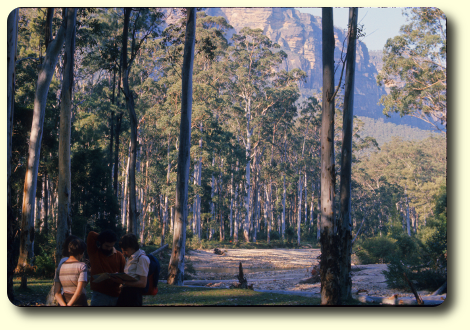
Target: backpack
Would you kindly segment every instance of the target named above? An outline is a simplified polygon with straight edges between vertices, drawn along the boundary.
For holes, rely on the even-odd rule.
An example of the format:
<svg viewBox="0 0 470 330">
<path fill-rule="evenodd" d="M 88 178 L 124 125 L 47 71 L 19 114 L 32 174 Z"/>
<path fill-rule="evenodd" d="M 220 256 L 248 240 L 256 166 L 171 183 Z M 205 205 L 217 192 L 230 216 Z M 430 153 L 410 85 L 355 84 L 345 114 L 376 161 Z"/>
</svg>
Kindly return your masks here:
<svg viewBox="0 0 470 330">
<path fill-rule="evenodd" d="M 146 254 L 150 261 L 148 274 L 147 279 L 147 284 L 145 288 L 143 288 L 142 294 L 145 295 L 156 295 L 158 292 L 158 282 L 160 270 L 160 264 L 157 258 L 154 256 L 150 254 Z"/>
</svg>

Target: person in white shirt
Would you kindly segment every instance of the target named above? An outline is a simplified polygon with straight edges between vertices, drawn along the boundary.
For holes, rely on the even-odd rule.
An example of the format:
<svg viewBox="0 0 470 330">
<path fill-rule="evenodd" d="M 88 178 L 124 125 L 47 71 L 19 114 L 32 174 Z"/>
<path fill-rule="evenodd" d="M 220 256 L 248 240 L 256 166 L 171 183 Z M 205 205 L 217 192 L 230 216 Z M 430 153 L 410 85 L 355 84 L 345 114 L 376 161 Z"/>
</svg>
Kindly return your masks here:
<svg viewBox="0 0 470 330">
<path fill-rule="evenodd" d="M 150 261 L 143 250 L 140 249 L 137 238 L 134 234 L 126 234 L 120 239 L 119 244 L 123 254 L 126 259 L 126 263 L 124 268 L 124 272 L 137 280 L 138 281 L 126 281 L 119 279 L 113 279 L 122 285 L 121 292 L 118 299 L 117 306 L 142 306 L 142 290 L 146 287 Z"/>
</svg>

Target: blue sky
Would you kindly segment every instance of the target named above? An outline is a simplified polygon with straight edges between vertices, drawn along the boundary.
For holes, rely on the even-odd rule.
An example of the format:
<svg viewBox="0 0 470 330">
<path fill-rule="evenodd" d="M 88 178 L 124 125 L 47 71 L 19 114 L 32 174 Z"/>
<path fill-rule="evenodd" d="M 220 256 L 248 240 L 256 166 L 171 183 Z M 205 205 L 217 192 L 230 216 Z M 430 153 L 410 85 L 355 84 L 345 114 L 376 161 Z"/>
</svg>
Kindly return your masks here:
<svg viewBox="0 0 470 330">
<path fill-rule="evenodd" d="M 399 34 L 399 30 L 402 25 L 406 24 L 406 19 L 402 14 L 402 8 L 395 8 L 391 7 L 387 8 L 374 8 L 367 7 L 358 9 L 358 24 L 362 24 L 365 32 L 366 36 L 360 39 L 367 45 L 369 50 L 382 50 L 388 38 L 394 37 Z M 349 8 L 334 8 L 333 17 L 335 26 L 343 29 L 347 29 L 348 19 L 348 12 Z M 307 8 L 295 8 L 302 12 L 311 14 L 315 16 L 321 16 L 321 8 Z"/>
</svg>

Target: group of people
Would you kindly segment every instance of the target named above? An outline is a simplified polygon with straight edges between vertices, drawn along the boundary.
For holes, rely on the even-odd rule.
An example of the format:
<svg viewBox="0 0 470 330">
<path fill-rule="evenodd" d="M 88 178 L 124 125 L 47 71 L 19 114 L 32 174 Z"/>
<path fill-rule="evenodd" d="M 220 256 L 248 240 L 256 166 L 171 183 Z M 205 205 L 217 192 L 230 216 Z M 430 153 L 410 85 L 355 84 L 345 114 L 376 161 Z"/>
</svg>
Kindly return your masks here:
<svg viewBox="0 0 470 330">
<path fill-rule="evenodd" d="M 99 234 L 92 231 L 88 234 L 86 243 L 74 235 L 69 235 L 63 245 L 63 256 L 57 268 L 54 280 L 54 291 L 56 300 L 60 306 L 88 306 L 85 288 L 89 281 L 92 292 L 90 306 L 142 306 L 142 290 L 146 287 L 150 261 L 144 251 L 140 249 L 137 238 L 134 234 L 126 234 L 119 241 L 120 252 L 114 247 L 117 241 L 117 236 L 112 230 L 105 230 Z M 134 278 L 134 281 L 127 281 L 114 277 L 98 282 L 94 282 L 94 276 L 103 273 L 124 273 Z M 89 265 L 82 261 L 86 250 L 88 257 Z"/>
</svg>

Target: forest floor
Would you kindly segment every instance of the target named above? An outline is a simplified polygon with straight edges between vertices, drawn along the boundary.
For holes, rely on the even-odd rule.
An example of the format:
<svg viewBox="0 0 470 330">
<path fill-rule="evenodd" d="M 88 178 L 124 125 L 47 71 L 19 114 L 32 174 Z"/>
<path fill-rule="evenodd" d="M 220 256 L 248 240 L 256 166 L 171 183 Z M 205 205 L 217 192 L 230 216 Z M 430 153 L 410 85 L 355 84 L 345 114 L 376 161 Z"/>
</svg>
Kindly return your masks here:
<svg viewBox="0 0 470 330">
<path fill-rule="evenodd" d="M 216 255 L 213 250 L 192 250 L 187 253 L 196 272 L 191 281 L 185 281 L 185 285 L 200 285 L 211 287 L 229 288 L 230 284 L 238 282 L 237 277 L 239 264 L 241 261 L 245 277 L 249 285 L 253 284 L 254 290 L 266 290 L 295 291 L 319 295 L 321 287 L 320 282 L 314 283 L 299 283 L 303 280 L 310 278 L 313 267 L 319 263 L 320 249 L 305 248 L 307 249 L 223 249 L 224 255 Z M 353 265 L 351 270 L 352 280 L 352 295 L 365 294 L 372 296 L 389 297 L 396 294 L 400 297 L 414 297 L 411 291 L 392 289 L 388 287 L 383 271 L 387 269 L 387 264 Z M 422 296 L 430 294 L 427 290 L 417 292 Z"/>
</svg>

